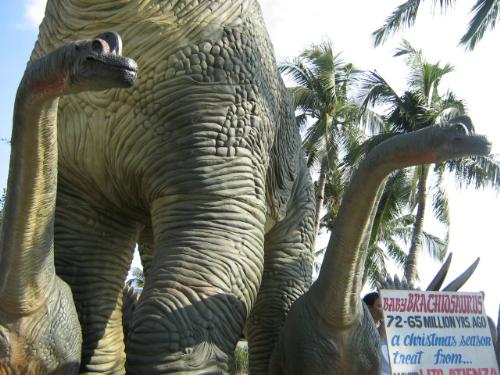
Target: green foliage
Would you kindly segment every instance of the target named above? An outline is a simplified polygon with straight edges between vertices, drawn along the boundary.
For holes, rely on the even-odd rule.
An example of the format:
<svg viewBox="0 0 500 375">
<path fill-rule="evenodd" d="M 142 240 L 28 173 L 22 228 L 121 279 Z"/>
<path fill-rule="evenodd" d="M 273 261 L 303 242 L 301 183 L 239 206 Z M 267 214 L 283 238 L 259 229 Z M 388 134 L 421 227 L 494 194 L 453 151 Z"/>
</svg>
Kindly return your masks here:
<svg viewBox="0 0 500 375">
<path fill-rule="evenodd" d="M 236 350 L 234 355 L 235 367 L 233 374 L 244 373 L 248 373 L 249 369 L 248 348 L 249 347 L 245 347 L 237 346 Z"/>
<path fill-rule="evenodd" d="M 348 151 L 350 147 L 359 143 L 360 133 L 359 124 L 362 118 L 359 106 L 351 95 L 353 76 L 357 71 L 352 64 L 343 60 L 340 54 L 334 53 L 331 41 L 325 41 L 307 48 L 297 57 L 290 61 L 286 61 L 279 66 L 280 72 L 292 79 L 295 85 L 289 90 L 293 95 L 294 103 L 297 113 L 297 123 L 301 125 L 308 124 L 304 131 L 303 147 L 306 153 L 308 166 L 320 172 L 316 186 L 316 207 L 320 208 L 324 206 L 325 188 L 329 181 L 329 186 L 328 198 L 340 204 L 345 179 L 341 174 L 350 170 L 342 167 L 342 158 Z M 315 229 L 319 231 L 321 210 L 318 210 L 315 220 Z M 372 121 L 377 122 L 375 116 Z"/>
<path fill-rule="evenodd" d="M 412 47 L 407 41 L 403 41 L 394 56 L 405 57 L 409 70 L 407 80 L 407 89 L 400 95 L 376 72 L 369 72 L 361 75 L 359 95 L 363 109 L 379 105 L 389 127 L 387 135 L 401 134 L 410 132 L 447 121 L 466 112 L 465 104 L 450 91 L 441 93 L 439 89 L 440 82 L 445 75 L 453 71 L 453 67 L 449 64 L 430 63 L 425 60 L 421 51 Z M 424 231 L 421 224 L 426 211 L 426 197 L 429 192 L 432 198 L 432 209 L 434 216 L 448 231 L 449 223 L 448 201 L 443 182 L 444 171 L 453 171 L 459 184 L 480 187 L 489 185 L 499 187 L 500 166 L 491 158 L 479 157 L 446 162 L 434 166 L 434 179 L 428 179 L 430 170 L 428 166 L 420 166 L 408 169 L 406 206 L 405 211 L 398 210 L 400 216 L 411 215 L 415 212 L 411 243 L 406 262 L 407 278 L 413 277 L 412 283 L 417 276 L 412 273 L 415 268 L 417 254 L 421 248 L 428 251 L 432 257 L 442 260 L 447 250 L 448 234 L 442 239 Z M 466 124 L 470 131 L 474 131 L 472 123 Z M 428 187 L 428 181 L 436 181 L 433 186 Z M 391 221 L 384 221 L 385 227 Z M 377 244 L 373 240 L 370 245 Z"/>
<path fill-rule="evenodd" d="M 126 282 L 136 288 L 143 288 L 145 283 L 145 279 L 144 274 L 142 269 L 138 267 L 132 267 L 130 271 L 131 278 Z"/>
<path fill-rule="evenodd" d="M 356 70 L 352 64 L 344 61 L 339 53 L 335 55 L 331 41 L 325 41 L 321 43 L 313 45 L 305 50 L 297 57 L 290 61 L 283 62 L 279 67 L 280 72 L 290 77 L 296 86 L 291 88 L 295 107 L 298 113 L 297 119 L 300 124 L 307 123 L 307 119 L 313 122 L 306 129 L 303 143 L 308 157 L 308 166 L 327 164 L 331 167 L 339 164 L 340 145 L 348 142 L 345 138 L 352 137 L 351 130 L 356 129 L 361 118 L 359 108 L 350 94 L 352 77 Z"/>
<path fill-rule="evenodd" d="M 355 78 L 361 73 L 354 69 L 353 65 L 343 61 L 338 53 L 334 55 L 331 42 L 324 42 L 307 49 L 298 57 L 281 65 L 279 70 L 290 77 L 296 85 L 291 90 L 298 115 L 296 120 L 300 124 L 310 124 L 305 130 L 303 143 L 308 159 L 308 165 L 319 167 L 319 177 L 316 183 L 317 199 L 317 206 L 322 204 L 326 211 L 320 222 L 321 226 L 330 228 L 338 211 L 345 188 L 349 182 L 352 173 L 366 153 L 375 145 L 385 139 L 398 133 L 387 127 L 386 118 L 369 109 L 366 101 L 362 109 L 353 93 L 356 84 L 364 81 Z M 365 278 L 374 283 L 379 276 L 387 274 L 386 261 L 388 257 L 401 265 L 405 260 L 406 254 L 398 245 L 404 233 L 409 234 L 408 225 L 402 228 L 407 215 L 402 212 L 399 204 L 397 213 L 388 214 L 389 206 L 380 205 L 370 243 Z M 379 75 L 380 90 L 387 90 L 385 94 L 391 101 L 396 95 Z M 402 56 L 411 53 L 411 45 L 403 44 L 398 52 Z M 319 269 L 324 248 L 316 253 L 316 270 Z M 365 130 L 369 130 L 371 134 L 382 133 L 368 139 Z M 393 198 L 386 196 L 384 202 Z M 380 96 L 374 96 L 378 101 Z M 319 200 L 324 196 L 324 202 Z"/>
<path fill-rule="evenodd" d="M 477 44 L 482 38 L 486 30 L 494 28 L 498 19 L 500 18 L 500 0 L 477 0 L 471 11 L 472 17 L 470 21 L 466 32 L 459 41 L 468 50 L 473 50 Z M 398 6 L 386 20 L 383 26 L 373 32 L 374 42 L 375 46 L 383 44 L 391 35 L 400 30 L 414 25 L 420 5 L 423 0 L 407 0 L 406 2 Z M 434 0 L 434 4 L 439 6 L 443 11 L 450 8 L 455 4 L 456 0 Z"/>
</svg>

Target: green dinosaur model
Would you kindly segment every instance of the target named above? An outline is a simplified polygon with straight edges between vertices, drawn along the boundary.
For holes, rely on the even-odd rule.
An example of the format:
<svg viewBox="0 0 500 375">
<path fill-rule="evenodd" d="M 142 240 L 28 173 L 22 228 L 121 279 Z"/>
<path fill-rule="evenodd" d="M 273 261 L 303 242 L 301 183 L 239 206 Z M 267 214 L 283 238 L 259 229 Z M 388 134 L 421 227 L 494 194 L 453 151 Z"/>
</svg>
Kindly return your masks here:
<svg viewBox="0 0 500 375">
<path fill-rule="evenodd" d="M 359 297 L 368 241 L 376 208 L 383 190 L 386 176 L 394 170 L 417 164 L 432 163 L 472 155 L 488 155 L 491 145 L 484 137 L 471 134 L 465 125 L 469 120 L 458 118 L 445 125 L 429 127 L 409 134 L 396 136 L 382 143 L 370 151 L 353 176 L 333 225 L 332 233 L 318 279 L 304 295 L 292 306 L 275 351 L 270 369 L 271 375 L 329 375 L 352 374 L 359 375 L 379 373 L 379 348 L 376 328 L 368 311 Z M 474 269 L 475 264 L 447 288 L 458 288 Z M 432 287 L 439 287 L 445 276 L 440 273 L 432 283 Z"/>
<path fill-rule="evenodd" d="M 88 37 L 111 27 L 122 35 L 127 55 L 135 58 L 142 70 L 132 90 L 84 94 L 61 100 L 59 108 L 59 173 L 55 227 L 55 258 L 57 274 L 71 286 L 83 331 L 82 373 L 124 374 L 125 364 L 121 311 L 123 283 L 139 238 L 147 242 L 142 255 L 147 267 L 146 283 L 127 337 L 126 369 L 128 374 L 201 373 L 228 373 L 235 346 L 246 324 L 253 373 L 267 373 L 269 358 L 289 307 L 310 285 L 312 270 L 314 191 L 305 161 L 289 95 L 277 71 L 272 48 L 257 0 L 200 1 L 196 0 L 49 0 L 32 58 L 36 58 L 75 36 Z"/>
<path fill-rule="evenodd" d="M 36 375 L 41 374 L 78 374 L 81 351 L 81 332 L 70 288 L 55 274 L 54 259 L 54 215 L 56 198 L 57 162 L 57 109 L 60 96 L 88 91 L 98 91 L 115 87 L 130 87 L 135 79 L 136 65 L 133 60 L 118 55 L 121 41 L 117 34 L 105 33 L 92 40 L 83 40 L 67 44 L 28 65 L 18 89 L 15 103 L 9 178 L 0 237 L 0 374 Z"/>
</svg>

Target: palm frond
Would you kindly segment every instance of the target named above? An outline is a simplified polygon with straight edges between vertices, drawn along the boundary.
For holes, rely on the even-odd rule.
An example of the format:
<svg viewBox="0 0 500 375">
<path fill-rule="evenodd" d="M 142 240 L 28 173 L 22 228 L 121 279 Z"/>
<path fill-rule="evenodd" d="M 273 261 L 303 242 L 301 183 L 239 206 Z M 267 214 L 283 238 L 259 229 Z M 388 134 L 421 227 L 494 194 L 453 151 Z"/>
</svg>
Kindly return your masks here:
<svg viewBox="0 0 500 375">
<path fill-rule="evenodd" d="M 138 287 L 143 287 L 145 283 L 145 279 L 143 271 L 143 269 L 138 267 L 132 267 L 130 270 L 131 279 L 130 277 L 129 282 L 133 283 Z"/>
<path fill-rule="evenodd" d="M 418 12 L 420 4 L 420 0 L 409 0 L 398 6 L 395 10 L 386 20 L 383 26 L 371 34 L 374 38 L 374 46 L 378 46 L 382 44 L 387 40 L 389 36 L 401 29 L 404 29 L 412 26 L 415 22 Z M 442 11 L 444 11 L 455 4 L 456 0 L 434 0 L 435 5 L 439 4 Z"/>
<path fill-rule="evenodd" d="M 314 91 L 308 88 L 300 86 L 296 86 L 290 89 L 293 96 L 293 102 L 295 109 L 300 111 L 308 116 L 315 118 L 319 117 L 320 113 L 318 111 L 319 108 L 321 108 L 321 103 L 319 99 Z"/>
<path fill-rule="evenodd" d="M 449 161 L 445 163 L 447 170 L 453 172 L 456 178 L 456 182 L 460 188 L 469 186 L 477 189 L 490 186 L 500 191 L 500 163 L 496 160 L 490 157 L 476 156 L 478 157 L 472 157 Z"/>
<path fill-rule="evenodd" d="M 438 87 L 443 77 L 453 71 L 454 67 L 450 64 L 446 64 L 442 66 L 438 63 L 434 64 L 428 63 L 424 63 L 422 66 L 423 69 L 422 74 L 422 82 L 418 82 L 421 86 L 420 88 L 423 92 L 427 99 L 427 104 L 430 106 L 431 103 L 439 100 L 439 96 Z"/>
<path fill-rule="evenodd" d="M 350 165 L 358 165 L 362 158 L 373 148 L 377 145 L 390 138 L 398 134 L 393 132 L 389 131 L 387 133 L 383 133 L 375 135 L 367 139 L 356 147 L 352 147 L 346 155 L 344 159 L 344 162 Z"/>
<path fill-rule="evenodd" d="M 309 122 L 308 120 L 309 118 L 305 113 L 301 113 L 297 115 L 295 117 L 297 125 L 300 130 L 303 130 Z"/>
<path fill-rule="evenodd" d="M 407 246 L 410 243 L 413 230 L 412 227 L 415 221 L 415 215 L 411 214 L 407 214 L 401 216 L 395 220 L 396 221 L 392 224 L 394 227 L 392 230 L 392 237 L 398 239 L 398 244 L 400 240 L 401 243 Z"/>
<path fill-rule="evenodd" d="M 358 88 L 357 93 L 357 97 L 361 104 L 361 109 L 364 113 L 368 106 L 381 105 L 388 104 L 394 106 L 401 101 L 393 88 L 388 84 L 382 76 L 375 71 L 371 71 L 357 76 L 356 83 Z"/>
<path fill-rule="evenodd" d="M 406 263 L 407 256 L 406 252 L 402 249 L 399 243 L 399 242 L 391 240 L 387 242 L 387 252 L 389 256 L 393 259 L 398 266 L 402 266 Z"/>
<path fill-rule="evenodd" d="M 499 0 L 478 0 L 471 10 L 473 15 L 468 27 L 467 32 L 461 37 L 460 44 L 465 46 L 466 50 L 473 50 L 477 44 L 482 38 L 486 30 L 494 28 L 500 15 L 499 10 Z"/>
<path fill-rule="evenodd" d="M 424 231 L 422 238 L 422 244 L 423 248 L 427 250 L 427 252 L 431 258 L 436 259 L 440 261 L 443 261 L 446 255 L 448 247 L 448 233 L 444 239 L 442 239 L 428 232 Z"/>
<path fill-rule="evenodd" d="M 416 54 L 417 55 L 421 56 L 421 50 L 419 50 L 413 47 L 408 40 L 404 39 L 400 42 L 400 44 L 395 50 L 393 57 L 405 56 L 410 61 L 414 59 L 415 59 Z"/>
<path fill-rule="evenodd" d="M 387 119 L 382 115 L 371 109 L 367 108 L 362 112 L 360 120 L 360 125 L 370 133 L 368 134 L 374 135 L 380 133 L 387 132 L 389 128 L 388 126 Z"/>
<path fill-rule="evenodd" d="M 443 180 L 443 173 L 436 173 L 436 180 L 434 185 L 432 188 L 432 207 L 434 216 L 439 222 L 447 227 L 450 225 L 449 206 L 449 202 L 447 192 L 446 192 Z"/>
<path fill-rule="evenodd" d="M 435 124 L 444 123 L 448 122 L 455 117 L 466 114 L 467 112 L 467 105 L 463 100 L 458 98 L 455 94 L 450 91 L 447 91 L 436 101 L 432 104 L 431 111 L 433 111 L 432 117 Z M 468 130 L 474 131 L 473 126 Z"/>
<path fill-rule="evenodd" d="M 282 62 L 278 65 L 278 70 L 281 74 L 290 78 L 296 85 L 311 88 L 311 83 L 314 79 L 314 75 L 304 61 L 299 58 L 295 58 L 292 60 L 286 60 Z"/>
<path fill-rule="evenodd" d="M 326 141 L 329 135 L 327 132 L 327 127 L 325 123 L 324 119 L 319 119 L 312 124 L 305 132 L 303 142 L 304 150 L 309 151 L 314 149 L 318 150 L 326 147 Z"/>
<path fill-rule="evenodd" d="M 393 12 L 385 21 L 384 25 L 372 33 L 374 40 L 374 45 L 378 46 L 384 43 L 390 35 L 395 33 L 399 29 L 412 26 L 415 21 L 420 4 L 420 0 L 409 0 L 398 6 Z"/>
<path fill-rule="evenodd" d="M 377 246 L 371 246 L 367 249 L 368 253 L 365 263 L 364 267 L 362 283 L 364 284 L 368 281 L 371 287 L 375 286 L 376 281 L 382 279 L 387 274 L 386 263 L 386 258 L 383 249 Z"/>
</svg>

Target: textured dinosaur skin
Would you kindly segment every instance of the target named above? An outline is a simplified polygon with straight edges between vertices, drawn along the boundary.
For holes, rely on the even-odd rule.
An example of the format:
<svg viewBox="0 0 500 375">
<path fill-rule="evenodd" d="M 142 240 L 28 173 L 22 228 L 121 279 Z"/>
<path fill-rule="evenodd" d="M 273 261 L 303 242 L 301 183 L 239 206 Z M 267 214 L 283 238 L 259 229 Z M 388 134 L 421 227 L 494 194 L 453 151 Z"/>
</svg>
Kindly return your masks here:
<svg viewBox="0 0 500 375">
<path fill-rule="evenodd" d="M 289 313 L 274 354 L 270 374 L 286 374 L 290 375 L 309 374 L 335 375 L 355 374 L 379 374 L 379 348 L 376 329 L 368 310 L 359 299 L 367 243 L 366 238 L 371 232 L 373 216 L 381 194 L 386 176 L 394 170 L 417 164 L 432 163 L 472 155 L 488 155 L 491 146 L 485 137 L 470 134 L 466 126 L 456 120 L 447 125 L 430 127 L 411 133 L 394 137 L 382 143 L 370 151 L 353 176 L 333 225 L 332 233 L 318 279 L 304 295 L 295 302 Z"/>
<path fill-rule="evenodd" d="M 246 325 L 253 373 L 267 373 L 269 357 L 289 307 L 311 285 L 314 205 L 313 188 L 305 162 L 290 100 L 276 67 L 272 49 L 257 0 L 200 1 L 148 0 L 49 0 L 33 54 L 33 59 L 73 37 L 88 37 L 111 27 L 122 35 L 126 54 L 135 58 L 141 70 L 132 90 L 85 94 L 61 100 L 59 108 L 59 179 L 55 227 L 56 271 L 71 286 L 83 331 L 81 373 L 123 374 L 127 368 L 127 374 L 208 373 L 227 373 L 237 341 Z M 146 233 L 149 250 L 146 283 L 127 338 L 125 363 L 121 313 L 122 287 L 137 240 Z"/>
<path fill-rule="evenodd" d="M 15 103 L 10 166 L 7 192 L 0 238 L 0 375 L 77 374 L 79 370 L 82 336 L 70 288 L 55 273 L 53 244 L 54 240 L 53 231 L 56 191 L 57 167 L 57 109 L 60 96 L 93 90 L 102 90 L 114 87 L 130 87 L 135 77 L 136 64 L 131 60 L 117 55 L 121 41 L 117 34 L 108 33 L 91 40 L 83 40 L 67 44 L 28 65 L 18 89 Z"/>
</svg>

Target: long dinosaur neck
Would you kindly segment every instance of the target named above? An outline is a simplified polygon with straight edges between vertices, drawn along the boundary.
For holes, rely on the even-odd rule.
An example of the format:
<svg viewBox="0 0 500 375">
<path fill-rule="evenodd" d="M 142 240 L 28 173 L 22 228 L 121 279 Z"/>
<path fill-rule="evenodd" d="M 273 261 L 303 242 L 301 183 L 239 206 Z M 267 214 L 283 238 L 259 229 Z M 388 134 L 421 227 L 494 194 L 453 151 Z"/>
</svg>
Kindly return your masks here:
<svg viewBox="0 0 500 375">
<path fill-rule="evenodd" d="M 0 240 L 0 294 L 2 309 L 6 311 L 28 312 L 38 307 L 44 300 L 55 277 L 53 254 L 53 225 L 55 205 L 57 172 L 57 97 L 61 94 L 65 83 L 62 78 L 51 72 L 52 65 L 46 63 L 46 59 L 41 59 L 28 66 L 17 93 L 14 111 L 14 118 L 11 142 L 11 156 L 3 223 Z"/>
<path fill-rule="evenodd" d="M 386 176 L 392 171 L 412 165 L 434 162 L 435 158 L 428 141 L 433 134 L 429 131 L 395 137 L 379 145 L 370 152 L 353 175 L 332 228 L 332 232 L 318 279 L 311 289 L 311 296 L 313 304 L 324 319 L 334 325 L 339 327 L 351 325 L 358 316 L 361 309 L 360 302 L 361 283 L 369 236 L 372 228 L 374 212 L 380 199 Z"/>
</svg>

